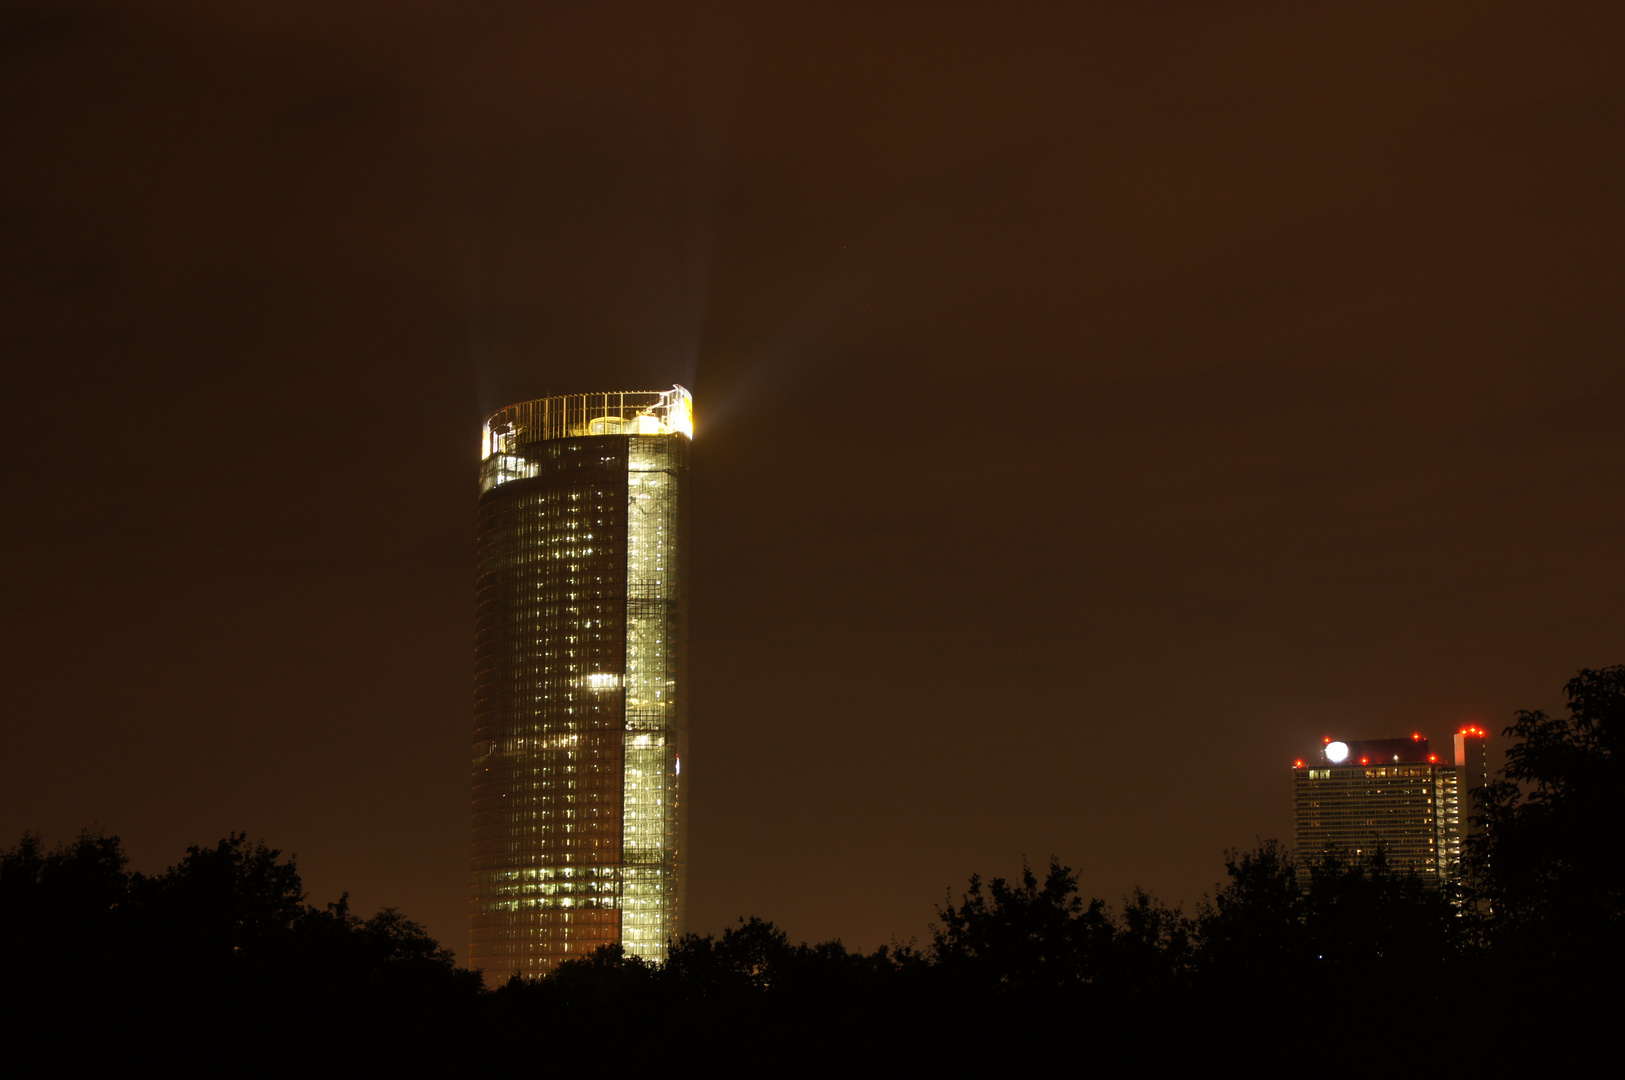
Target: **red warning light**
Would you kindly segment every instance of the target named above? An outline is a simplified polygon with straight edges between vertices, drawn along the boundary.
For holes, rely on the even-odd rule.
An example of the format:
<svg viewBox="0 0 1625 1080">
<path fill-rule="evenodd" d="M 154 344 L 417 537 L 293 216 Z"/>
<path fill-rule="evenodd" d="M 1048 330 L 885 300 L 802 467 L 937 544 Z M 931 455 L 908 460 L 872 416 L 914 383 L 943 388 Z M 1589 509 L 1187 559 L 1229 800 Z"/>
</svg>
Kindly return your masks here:
<svg viewBox="0 0 1625 1080">
<path fill-rule="evenodd" d="M 1460 735 L 1469 737 L 1486 738 L 1488 733 L 1483 729 L 1475 724 L 1468 724 L 1462 726 L 1459 732 Z"/>
<path fill-rule="evenodd" d="M 1362 756 L 1360 760 L 1360 765 L 1369 765 L 1369 757 Z"/>
<path fill-rule="evenodd" d="M 1419 733 L 1414 733 L 1411 737 L 1413 741 L 1421 741 L 1422 737 Z"/>
<path fill-rule="evenodd" d="M 1294 768 L 1300 769 L 1304 767 L 1305 763 L 1302 759 L 1296 759 L 1294 762 Z"/>
<path fill-rule="evenodd" d="M 1428 758 L 1430 763 L 1438 763 L 1439 759 L 1438 754 L 1430 754 Z"/>
<path fill-rule="evenodd" d="M 1332 742 L 1332 738 L 1330 736 L 1326 736 L 1322 739 L 1325 744 L 1329 744 Z"/>
</svg>

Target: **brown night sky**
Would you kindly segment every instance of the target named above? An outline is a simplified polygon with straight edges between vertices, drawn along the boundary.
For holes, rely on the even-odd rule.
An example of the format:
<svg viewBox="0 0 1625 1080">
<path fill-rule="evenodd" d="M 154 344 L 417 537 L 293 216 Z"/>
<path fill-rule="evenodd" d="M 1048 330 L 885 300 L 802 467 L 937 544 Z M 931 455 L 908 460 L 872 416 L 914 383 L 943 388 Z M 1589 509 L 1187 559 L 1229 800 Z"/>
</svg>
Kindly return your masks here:
<svg viewBox="0 0 1625 1080">
<path fill-rule="evenodd" d="M 691 929 L 714 932 L 744 913 L 861 948 L 922 934 L 946 889 L 1056 854 L 1113 903 L 1137 883 L 1188 907 L 1222 875 L 1221 850 L 1291 833 L 1289 764 L 1327 734 L 1444 736 L 1469 718 L 1500 730 L 1518 707 L 1554 707 L 1576 668 L 1625 662 L 1625 69 L 1619 4 L 1125 5 L 1113 16 L 1074 5 L 389 3 L 9 3 L 0 17 L 0 311 L 5 563 L 0 845 L 33 828 L 54 843 L 89 823 L 120 834 L 141 870 L 240 829 L 296 853 L 314 899 L 395 905 L 465 952 L 476 448 L 482 416 L 500 404 L 549 393 L 689 385 L 695 392 Z"/>
</svg>

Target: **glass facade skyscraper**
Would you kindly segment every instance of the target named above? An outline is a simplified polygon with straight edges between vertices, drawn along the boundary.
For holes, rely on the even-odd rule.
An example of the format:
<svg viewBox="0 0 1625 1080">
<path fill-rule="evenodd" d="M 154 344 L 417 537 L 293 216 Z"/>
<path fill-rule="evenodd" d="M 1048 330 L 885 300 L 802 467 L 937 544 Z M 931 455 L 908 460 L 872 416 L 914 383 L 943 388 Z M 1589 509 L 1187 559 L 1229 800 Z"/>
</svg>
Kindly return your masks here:
<svg viewBox="0 0 1625 1080">
<path fill-rule="evenodd" d="M 680 386 L 664 392 L 611 392 L 546 398 L 501 408 L 483 431 L 479 507 L 470 961 L 495 985 L 513 974 L 538 975 L 606 944 L 618 943 L 631 955 L 659 961 L 682 926 L 685 851 L 687 466 L 692 427 L 691 395 Z"/>
</svg>

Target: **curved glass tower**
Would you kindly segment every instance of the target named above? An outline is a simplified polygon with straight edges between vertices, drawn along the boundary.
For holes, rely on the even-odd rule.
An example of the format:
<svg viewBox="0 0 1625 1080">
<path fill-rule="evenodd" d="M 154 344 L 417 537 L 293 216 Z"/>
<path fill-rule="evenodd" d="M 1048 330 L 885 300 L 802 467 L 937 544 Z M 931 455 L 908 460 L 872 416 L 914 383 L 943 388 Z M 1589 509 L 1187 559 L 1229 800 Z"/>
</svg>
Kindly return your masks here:
<svg viewBox="0 0 1625 1080">
<path fill-rule="evenodd" d="M 483 435 L 479 509 L 470 963 L 496 985 L 516 973 L 531 977 L 605 944 L 620 943 L 629 954 L 662 961 L 668 940 L 682 931 L 685 850 L 683 758 L 686 754 L 686 480 L 693 411 L 689 392 L 678 385 L 667 392 L 612 392 L 545 398 L 502 408 L 487 421 Z"/>
</svg>

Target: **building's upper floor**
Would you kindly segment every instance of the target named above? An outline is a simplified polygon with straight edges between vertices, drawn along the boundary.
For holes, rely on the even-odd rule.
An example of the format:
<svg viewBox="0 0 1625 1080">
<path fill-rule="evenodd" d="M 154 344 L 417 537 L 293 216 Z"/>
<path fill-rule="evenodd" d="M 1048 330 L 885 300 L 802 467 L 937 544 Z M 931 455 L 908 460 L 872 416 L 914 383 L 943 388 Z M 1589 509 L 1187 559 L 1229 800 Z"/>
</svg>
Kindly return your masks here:
<svg viewBox="0 0 1625 1080">
<path fill-rule="evenodd" d="M 493 413 L 484 424 L 482 435 L 481 494 L 500 484 L 532 475 L 527 447 L 555 439 L 586 436 L 677 436 L 693 438 L 693 401 L 689 390 L 676 384 L 669 391 L 620 391 L 553 396 L 506 406 Z"/>
</svg>

